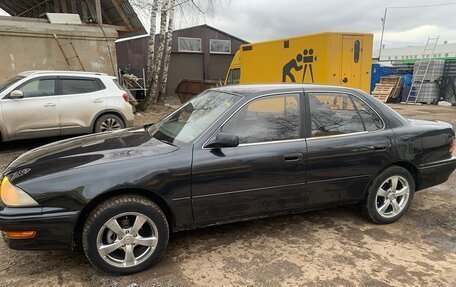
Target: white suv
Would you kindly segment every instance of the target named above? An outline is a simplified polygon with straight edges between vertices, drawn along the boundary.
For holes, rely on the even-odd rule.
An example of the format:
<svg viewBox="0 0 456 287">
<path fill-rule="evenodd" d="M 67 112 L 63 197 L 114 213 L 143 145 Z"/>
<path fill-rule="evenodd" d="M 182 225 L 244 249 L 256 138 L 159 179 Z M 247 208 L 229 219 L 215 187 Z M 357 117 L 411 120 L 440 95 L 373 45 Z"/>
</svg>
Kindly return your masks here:
<svg viewBox="0 0 456 287">
<path fill-rule="evenodd" d="M 5 82 L 0 84 L 0 124 L 1 140 L 6 141 L 21 139 L 87 133 L 107 131 L 129 127 L 134 123 L 133 109 L 129 102 L 128 94 L 118 85 L 115 77 L 100 73 L 61 71 L 28 71 L 19 74 L 15 77 Z"/>
</svg>

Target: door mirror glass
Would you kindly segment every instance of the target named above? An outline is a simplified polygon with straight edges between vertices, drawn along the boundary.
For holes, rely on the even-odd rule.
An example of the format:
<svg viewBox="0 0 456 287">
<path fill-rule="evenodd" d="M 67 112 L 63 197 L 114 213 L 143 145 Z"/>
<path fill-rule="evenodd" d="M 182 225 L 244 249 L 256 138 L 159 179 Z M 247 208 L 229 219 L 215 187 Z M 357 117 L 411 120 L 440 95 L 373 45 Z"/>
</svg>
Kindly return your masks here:
<svg viewBox="0 0 456 287">
<path fill-rule="evenodd" d="M 235 135 L 221 132 L 217 134 L 215 140 L 206 145 L 206 148 L 218 149 L 222 148 L 233 147 L 237 147 L 239 144 L 239 137 Z"/>
<path fill-rule="evenodd" d="M 10 98 L 15 99 L 19 99 L 24 97 L 23 92 L 20 90 L 15 90 L 10 93 Z"/>
</svg>

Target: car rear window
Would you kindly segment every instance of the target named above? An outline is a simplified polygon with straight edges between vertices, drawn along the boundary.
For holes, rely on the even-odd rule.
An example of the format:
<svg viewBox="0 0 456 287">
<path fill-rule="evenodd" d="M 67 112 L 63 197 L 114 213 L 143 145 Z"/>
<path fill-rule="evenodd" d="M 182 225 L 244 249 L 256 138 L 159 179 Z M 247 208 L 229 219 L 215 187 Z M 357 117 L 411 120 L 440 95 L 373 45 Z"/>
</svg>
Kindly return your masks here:
<svg viewBox="0 0 456 287">
<path fill-rule="evenodd" d="M 98 79 L 90 78 L 85 79 L 79 78 L 62 78 L 64 79 L 60 79 L 61 83 L 62 93 L 63 95 L 89 93 L 101 90 L 105 88 L 103 84 Z"/>
</svg>

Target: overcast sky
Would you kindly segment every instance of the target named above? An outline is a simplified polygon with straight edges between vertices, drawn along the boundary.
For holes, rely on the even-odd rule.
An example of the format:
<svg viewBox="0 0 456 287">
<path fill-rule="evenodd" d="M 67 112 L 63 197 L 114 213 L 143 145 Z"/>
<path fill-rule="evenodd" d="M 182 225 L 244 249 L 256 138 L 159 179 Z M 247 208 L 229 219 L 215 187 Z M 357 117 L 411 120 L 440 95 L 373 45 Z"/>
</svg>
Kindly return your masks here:
<svg viewBox="0 0 456 287">
<path fill-rule="evenodd" d="M 214 0 L 218 3 L 212 13 L 201 14 L 193 11 L 194 16 L 184 15 L 177 9 L 176 29 L 206 23 L 248 41 L 253 42 L 327 31 L 373 32 L 375 36 L 374 48 L 378 49 L 382 25 L 381 19 L 383 16 L 385 7 L 409 6 L 445 3 L 456 3 L 456 0 L 322 0 L 318 1 L 302 0 Z M 387 16 L 384 44 L 388 47 L 393 47 L 424 44 L 428 36 L 440 36 L 441 41 L 456 42 L 456 5 L 405 9 L 389 8 Z M 203 10 L 205 10 L 204 3 L 209 0 L 194 1 L 201 4 Z M 137 11 L 144 16 L 148 11 Z M 148 22 L 145 18 L 145 25 L 148 30 Z"/>
<path fill-rule="evenodd" d="M 382 24 L 381 20 L 383 16 L 385 7 L 407 6 L 425 4 L 448 3 L 456 3 L 456 1 L 434 0 L 351 0 L 346 1 L 332 0 L 311 1 L 307 0 L 231 0 L 230 5 L 223 8 L 216 8 L 215 15 L 202 17 L 201 21 L 251 42 L 325 31 L 336 31 L 369 32 L 374 33 L 377 48 L 380 39 Z M 401 9 L 395 8 L 388 8 L 384 40 L 385 46 L 401 46 L 423 44 L 430 35 L 435 36 L 439 35 L 442 41 L 456 42 L 456 5 Z M 180 26 L 186 26 L 181 21 Z"/>
</svg>

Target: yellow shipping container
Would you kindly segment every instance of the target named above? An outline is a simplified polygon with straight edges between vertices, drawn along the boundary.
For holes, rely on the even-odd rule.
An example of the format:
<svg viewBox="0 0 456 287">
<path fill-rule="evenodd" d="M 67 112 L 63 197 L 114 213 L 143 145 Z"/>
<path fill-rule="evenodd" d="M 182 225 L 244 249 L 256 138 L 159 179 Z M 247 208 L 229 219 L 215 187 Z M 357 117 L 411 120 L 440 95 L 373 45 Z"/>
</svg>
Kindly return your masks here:
<svg viewBox="0 0 456 287">
<path fill-rule="evenodd" d="M 360 33 L 341 33 L 327 32 L 322 33 L 257 43 L 242 45 L 234 56 L 225 80 L 225 84 L 285 83 L 310 83 L 336 85 L 358 88 L 369 93 L 371 75 L 373 34 Z"/>
</svg>

